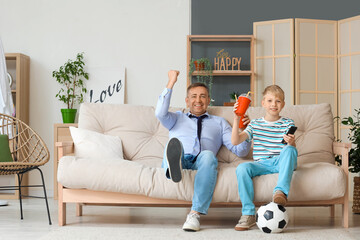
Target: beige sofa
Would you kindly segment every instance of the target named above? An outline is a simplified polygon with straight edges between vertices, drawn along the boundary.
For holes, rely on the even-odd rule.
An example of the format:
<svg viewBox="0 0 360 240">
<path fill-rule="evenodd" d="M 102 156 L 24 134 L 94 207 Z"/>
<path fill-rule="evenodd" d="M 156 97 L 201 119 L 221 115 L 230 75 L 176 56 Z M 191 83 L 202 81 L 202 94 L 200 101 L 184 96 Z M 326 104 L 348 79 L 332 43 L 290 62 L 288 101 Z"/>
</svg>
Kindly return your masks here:
<svg viewBox="0 0 360 240">
<path fill-rule="evenodd" d="M 154 112 L 154 107 L 125 105 L 99 104 L 83 104 L 80 109 L 79 116 L 79 128 L 86 129 L 108 135 L 119 136 L 122 142 L 123 158 L 78 158 L 73 155 L 74 144 L 70 142 L 56 142 L 59 152 L 58 180 L 59 226 L 66 225 L 66 203 L 77 203 L 77 215 L 81 217 L 83 206 L 89 204 L 133 206 L 190 206 L 193 193 L 193 183 L 196 171 L 184 170 L 183 179 L 180 183 L 174 183 L 166 178 L 161 165 L 164 148 L 168 140 L 168 130 L 164 128 L 156 118 Z M 304 105 L 288 106 L 284 108 L 281 114 L 293 119 L 299 130 L 295 133 L 298 152 L 298 168 L 294 173 L 290 191 L 288 206 L 330 206 L 330 216 L 334 216 L 334 204 L 341 204 L 343 208 L 343 226 L 348 228 L 348 151 L 349 145 L 342 143 L 334 143 L 333 117 L 330 106 L 326 103 L 317 105 Z M 218 170 L 218 179 L 211 207 L 237 207 L 241 206 L 238 194 L 235 170 L 238 164 L 251 160 L 251 154 L 245 158 L 239 158 L 223 146 L 217 156 L 219 161 Z M 272 193 L 277 181 L 277 173 L 254 178 L 255 200 L 257 206 L 271 201 Z M 231 123 L 232 119 L 232 107 L 209 107 L 209 113 L 223 117 Z M 264 112 L 262 108 L 250 107 L 248 113 L 251 119 L 263 116 Z M 334 154 L 343 155 L 343 166 L 339 167 L 334 164 Z M 185 109 L 174 108 L 170 111 Z"/>
</svg>

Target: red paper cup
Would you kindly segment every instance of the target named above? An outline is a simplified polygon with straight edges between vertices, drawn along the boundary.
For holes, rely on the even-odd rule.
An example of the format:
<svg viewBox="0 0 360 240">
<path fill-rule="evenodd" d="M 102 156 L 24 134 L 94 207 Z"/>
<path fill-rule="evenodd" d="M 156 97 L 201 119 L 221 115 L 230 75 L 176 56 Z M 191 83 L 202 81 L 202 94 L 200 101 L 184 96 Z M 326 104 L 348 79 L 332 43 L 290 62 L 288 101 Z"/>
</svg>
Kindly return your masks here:
<svg viewBox="0 0 360 240">
<path fill-rule="evenodd" d="M 238 99 L 238 106 L 235 112 L 236 114 L 236 115 L 240 116 L 239 128 L 243 128 L 245 127 L 242 120 L 251 102 L 251 99 L 245 96 L 239 96 Z"/>
</svg>

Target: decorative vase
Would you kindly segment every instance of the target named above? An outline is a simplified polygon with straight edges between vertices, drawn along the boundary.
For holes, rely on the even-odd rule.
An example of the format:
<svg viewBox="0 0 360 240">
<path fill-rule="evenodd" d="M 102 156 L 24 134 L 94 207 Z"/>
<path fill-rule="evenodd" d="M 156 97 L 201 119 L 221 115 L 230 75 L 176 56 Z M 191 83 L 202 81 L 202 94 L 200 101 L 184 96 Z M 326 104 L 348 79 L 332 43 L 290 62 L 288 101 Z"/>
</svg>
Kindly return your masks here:
<svg viewBox="0 0 360 240">
<path fill-rule="evenodd" d="M 75 120 L 77 109 L 61 109 L 62 116 L 63 120 L 63 123 L 74 123 L 75 121 Z"/>
<path fill-rule="evenodd" d="M 354 179 L 354 184 L 353 201 L 353 205 L 352 209 L 353 213 L 355 213 L 359 214 L 360 212 L 360 178 L 359 176 L 355 176 Z"/>
<path fill-rule="evenodd" d="M 200 71 L 204 70 L 205 66 L 205 63 L 203 62 L 194 61 L 194 63 L 196 71 Z"/>
</svg>

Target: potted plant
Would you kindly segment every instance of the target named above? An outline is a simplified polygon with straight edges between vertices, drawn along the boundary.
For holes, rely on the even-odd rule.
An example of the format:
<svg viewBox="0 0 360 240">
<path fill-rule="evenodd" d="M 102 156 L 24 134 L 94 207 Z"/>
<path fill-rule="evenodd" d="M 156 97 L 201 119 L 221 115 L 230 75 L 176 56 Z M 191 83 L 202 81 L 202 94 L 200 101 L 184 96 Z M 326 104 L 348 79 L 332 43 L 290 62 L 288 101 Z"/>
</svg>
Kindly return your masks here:
<svg viewBox="0 0 360 240">
<path fill-rule="evenodd" d="M 197 71 L 196 76 L 197 82 L 201 82 L 207 85 L 209 89 L 210 99 L 211 97 L 211 93 L 213 81 L 213 71 L 211 63 L 209 59 L 208 58 L 204 58 L 194 59 L 192 58 L 189 64 L 189 76 L 191 80 L 193 72 L 195 71 Z"/>
<path fill-rule="evenodd" d="M 351 142 L 353 144 L 353 148 L 350 149 L 349 154 L 349 171 L 353 173 L 360 173 L 360 108 L 355 110 L 356 114 L 354 117 L 349 117 L 343 118 L 342 123 L 343 125 L 350 126 L 350 132 L 348 138 Z M 354 191 L 353 212 L 356 213 L 360 213 L 360 176 L 354 176 Z M 341 158 L 336 160 L 341 163 Z"/>
<path fill-rule="evenodd" d="M 67 109 L 61 109 L 63 119 L 63 123 L 74 123 L 77 110 L 78 109 L 74 109 L 74 104 L 78 103 L 82 103 L 84 100 L 84 95 L 87 91 L 85 84 L 84 79 L 88 80 L 89 78 L 88 73 L 84 71 L 83 53 L 78 53 L 75 60 L 68 60 L 64 65 L 60 67 L 58 71 L 53 71 L 52 76 L 55 78 L 57 82 L 63 86 L 56 95 L 59 100 L 67 105 Z"/>
<path fill-rule="evenodd" d="M 194 71 L 196 71 L 198 72 L 196 76 L 198 82 L 203 82 L 206 80 L 212 80 L 212 66 L 210 60 L 207 58 L 201 58 L 197 59 L 191 59 L 189 66 L 189 76 L 191 77 Z"/>
<path fill-rule="evenodd" d="M 238 92 L 233 92 L 229 94 L 230 96 L 230 102 L 236 102 L 237 97 L 240 95 Z"/>
</svg>

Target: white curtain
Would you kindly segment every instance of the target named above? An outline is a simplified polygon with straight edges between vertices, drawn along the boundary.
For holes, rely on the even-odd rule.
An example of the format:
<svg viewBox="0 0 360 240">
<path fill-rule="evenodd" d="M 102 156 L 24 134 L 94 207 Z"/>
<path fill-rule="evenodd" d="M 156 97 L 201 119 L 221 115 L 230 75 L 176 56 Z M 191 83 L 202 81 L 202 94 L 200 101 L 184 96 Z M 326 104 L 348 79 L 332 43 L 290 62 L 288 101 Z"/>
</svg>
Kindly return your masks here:
<svg viewBox="0 0 360 240">
<path fill-rule="evenodd" d="M 3 48 L 1 38 L 0 40 L 0 113 L 6 114 L 9 115 L 13 115 L 15 112 L 10 85 L 7 76 L 7 72 L 5 56 Z"/>
<path fill-rule="evenodd" d="M 7 72 L 5 56 L 3 48 L 1 38 L 0 41 L 0 113 L 6 114 L 11 116 L 11 115 L 15 116 L 15 108 L 13 102 L 10 85 L 8 80 L 7 77 Z M 0 134 L 8 134 L 10 139 L 12 136 L 10 129 L 6 129 L 4 133 L 3 132 L 1 128 L 0 130 Z M 2 125 L 2 121 L 0 118 L 0 126 Z"/>
</svg>

